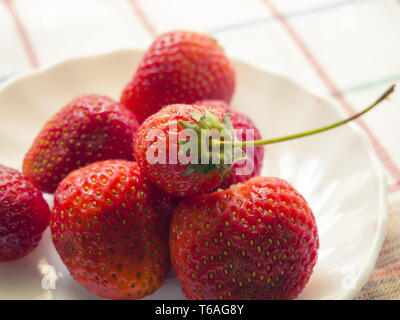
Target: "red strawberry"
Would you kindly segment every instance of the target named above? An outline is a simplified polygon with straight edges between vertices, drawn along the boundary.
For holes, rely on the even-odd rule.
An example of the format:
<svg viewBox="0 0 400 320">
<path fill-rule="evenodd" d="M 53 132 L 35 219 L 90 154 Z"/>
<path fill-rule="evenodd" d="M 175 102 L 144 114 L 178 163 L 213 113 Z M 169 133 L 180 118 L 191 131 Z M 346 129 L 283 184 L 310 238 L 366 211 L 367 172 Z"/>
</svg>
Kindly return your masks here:
<svg viewBox="0 0 400 320">
<path fill-rule="evenodd" d="M 229 189 L 182 200 L 175 212 L 171 225 L 170 240 L 171 259 L 184 293 L 190 299 L 293 299 L 300 293 L 307 283 L 317 259 L 317 253 L 319 242 L 315 218 L 305 199 L 291 186 L 286 181 L 276 178 L 256 177 L 243 184 L 234 185 Z"/>
<path fill-rule="evenodd" d="M 227 176 L 219 187 L 225 189 L 230 187 L 231 185 L 245 182 L 253 177 L 260 175 L 263 162 L 264 152 L 264 146 L 248 147 L 243 147 L 243 150 L 246 154 L 247 158 L 239 161 L 233 164 L 229 175 Z M 229 110 L 229 106 L 225 102 L 217 100 L 205 100 L 196 102 L 195 105 L 201 105 L 209 107 L 214 110 L 216 109 L 221 110 L 224 112 L 228 112 L 232 115 L 230 120 L 233 127 L 236 131 L 236 135 L 239 141 L 248 141 L 261 139 L 261 134 L 251 119 L 247 116 L 236 111 Z M 246 134 L 246 130 L 252 130 L 253 137 Z"/>
<path fill-rule="evenodd" d="M 51 216 L 51 229 L 54 244 L 61 258 L 77 282 L 99 296 L 114 299 L 137 299 L 153 293 L 162 285 L 170 268 L 168 245 L 168 233 L 172 209 L 171 198 L 158 190 L 147 181 L 137 163 L 120 160 L 108 160 L 95 163 L 70 173 L 58 186 L 54 199 L 54 210 Z"/>
<path fill-rule="evenodd" d="M 44 231 L 48 227 L 50 213 L 49 208 L 40 191 L 25 177 L 19 172 L 13 169 L 0 165 L 0 262 L 16 259 L 24 256 L 31 252 L 38 244 Z"/>
<path fill-rule="evenodd" d="M 180 161 L 177 155 L 181 147 L 178 142 L 182 129 L 182 122 L 187 122 L 198 123 L 198 119 L 193 118 L 193 113 L 199 113 L 205 115 L 207 107 L 177 104 L 165 107 L 155 114 L 146 119 L 139 129 L 135 141 L 135 157 L 138 163 L 144 171 L 144 174 L 158 187 L 166 192 L 175 196 L 188 196 L 205 192 L 211 191 L 221 183 L 223 174 L 227 172 L 229 166 L 225 167 L 224 164 L 220 167 L 207 164 L 203 165 L 199 164 L 189 165 Z M 223 119 L 223 113 L 218 110 L 214 110 L 215 115 L 208 115 L 214 117 L 210 123 L 217 123 Z M 148 156 L 155 154 L 159 159 L 149 161 Z M 161 144 L 165 144 L 165 152 L 160 146 Z M 187 170 L 198 168 L 190 172 Z"/>
<path fill-rule="evenodd" d="M 209 99 L 216 99 L 223 100 L 229 103 L 232 97 L 235 87 L 235 73 L 223 50 L 215 41 L 207 35 L 188 31 L 172 31 L 157 37 L 141 61 L 131 82 L 127 84 L 121 95 L 121 103 L 133 111 L 140 123 L 144 121 L 147 117 L 155 113 L 163 106 L 176 103 L 192 103 L 198 100 Z"/>
<path fill-rule="evenodd" d="M 133 160 L 133 140 L 138 127 L 137 119 L 123 106 L 107 97 L 98 95 L 84 95 L 76 98 L 48 121 L 25 156 L 23 167 L 24 174 L 42 191 L 53 193 L 57 187 L 58 183 L 71 171 L 97 161 L 109 159 L 120 159 Z"/>
<path fill-rule="evenodd" d="M 201 100 L 195 102 L 194 105 L 199 106 L 204 106 L 208 107 L 212 109 L 218 109 L 224 112 L 232 112 L 230 109 L 229 105 L 224 101 L 220 100 Z"/>
<path fill-rule="evenodd" d="M 232 163 L 237 163 L 245 159 L 243 147 L 261 146 L 300 138 L 323 132 L 340 126 L 355 119 L 373 108 L 389 96 L 394 90 L 394 85 L 374 103 L 357 114 L 345 119 L 320 128 L 277 138 L 265 140 L 257 140 L 235 141 L 235 134 L 230 113 L 215 107 L 200 106 L 179 104 L 167 106 L 148 118 L 141 126 L 135 141 L 135 156 L 147 177 L 161 189 L 175 196 L 191 196 L 210 191 L 219 186 L 232 167 Z M 236 115 L 237 127 L 254 127 L 250 120 L 242 115 Z M 258 173 L 249 171 L 244 179 Z M 255 169 L 259 171 L 260 161 L 256 160 Z M 262 152 L 257 152 L 257 159 L 261 159 Z M 228 177 L 235 181 L 242 179 L 237 177 Z M 239 175 L 235 169 L 235 175 Z M 232 181 L 228 180 L 228 184 Z"/>
</svg>

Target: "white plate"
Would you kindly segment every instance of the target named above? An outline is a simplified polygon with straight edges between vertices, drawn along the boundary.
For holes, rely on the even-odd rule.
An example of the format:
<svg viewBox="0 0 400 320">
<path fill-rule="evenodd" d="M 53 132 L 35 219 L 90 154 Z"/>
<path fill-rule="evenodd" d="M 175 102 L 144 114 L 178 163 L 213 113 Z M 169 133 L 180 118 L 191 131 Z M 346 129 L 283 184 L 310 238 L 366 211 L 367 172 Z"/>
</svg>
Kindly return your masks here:
<svg viewBox="0 0 400 320">
<path fill-rule="evenodd" d="M 263 174 L 285 178 L 305 196 L 315 213 L 320 235 L 320 248 L 318 261 L 309 283 L 299 298 L 304 299 L 350 299 L 357 293 L 369 277 L 384 239 L 387 222 L 386 179 L 369 141 L 355 125 L 347 125 L 333 131 L 294 141 L 267 146 Z M 7 82 L 0 90 L 0 163 L 20 169 L 24 154 L 47 119 L 75 96 L 84 93 L 102 93 L 117 99 L 124 85 L 131 77 L 143 53 L 137 50 L 124 50 L 102 55 L 72 59 Z M 237 74 L 237 89 L 232 108 L 245 112 L 256 122 L 265 138 L 274 137 L 320 126 L 344 117 L 334 106 L 314 96 L 287 78 L 264 71 L 239 61 L 233 61 Z M 0 263 L 0 298 L 44 299 L 76 299 L 95 298 L 95 296 L 75 283 L 53 249 L 48 229 L 39 247 L 27 257 L 11 263 Z M 184 298 L 177 280 L 172 273 L 165 284 L 149 298 L 164 299 L 177 299 Z"/>
</svg>

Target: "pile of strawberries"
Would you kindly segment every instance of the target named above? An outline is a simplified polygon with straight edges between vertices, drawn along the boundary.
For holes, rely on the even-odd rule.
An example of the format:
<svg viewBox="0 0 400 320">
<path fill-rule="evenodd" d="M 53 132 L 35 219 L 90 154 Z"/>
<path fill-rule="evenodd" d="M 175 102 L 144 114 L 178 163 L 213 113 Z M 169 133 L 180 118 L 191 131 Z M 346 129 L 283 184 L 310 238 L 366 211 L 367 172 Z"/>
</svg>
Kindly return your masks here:
<svg viewBox="0 0 400 320">
<path fill-rule="evenodd" d="M 49 120 L 34 141 L 23 162 L 23 174 L 0 165 L 0 262 L 23 257 L 36 247 L 44 230 L 50 224 L 53 242 L 62 260 L 77 282 L 99 296 L 115 299 L 137 299 L 153 293 L 162 286 L 172 265 L 182 286 L 182 290 L 189 299 L 291 299 L 296 297 L 307 283 L 317 259 L 319 243 L 315 219 L 306 201 L 290 184 L 279 178 L 259 177 L 264 154 L 263 146 L 239 148 L 240 157 L 234 157 L 233 163 L 213 163 L 210 150 L 200 150 L 196 153 L 184 151 L 186 140 L 180 140 L 180 134 L 193 130 L 213 129 L 228 134 L 224 142 L 261 139 L 259 131 L 246 115 L 230 110 L 229 104 L 235 89 L 235 72 L 223 49 L 209 36 L 193 32 L 176 31 L 160 35 L 145 54 L 132 79 L 123 90 L 120 102 L 97 94 L 78 96 Z M 50 210 L 41 192 L 54 193 L 54 207 Z M 251 139 L 233 129 L 252 129 L 254 134 Z M 180 162 L 173 149 L 191 161 Z M 247 166 L 252 169 L 245 174 L 240 174 L 238 169 Z M 166 161 L 151 161 L 149 154 Z"/>
</svg>

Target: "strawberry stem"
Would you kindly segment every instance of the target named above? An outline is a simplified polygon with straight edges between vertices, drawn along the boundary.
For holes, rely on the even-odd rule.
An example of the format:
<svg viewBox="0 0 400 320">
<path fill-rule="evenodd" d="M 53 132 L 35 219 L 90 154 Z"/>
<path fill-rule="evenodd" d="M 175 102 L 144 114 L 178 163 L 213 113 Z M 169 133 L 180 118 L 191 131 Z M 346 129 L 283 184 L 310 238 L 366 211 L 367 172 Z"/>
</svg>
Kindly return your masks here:
<svg viewBox="0 0 400 320">
<path fill-rule="evenodd" d="M 326 131 L 343 125 L 361 116 L 369 111 L 378 105 L 384 100 L 388 98 L 393 92 L 395 87 L 394 83 L 390 88 L 386 90 L 384 94 L 375 101 L 375 102 L 358 113 L 346 119 L 316 129 L 303 132 L 299 133 L 271 139 L 250 141 L 234 141 L 236 142 L 228 141 L 219 141 L 220 144 L 231 144 L 234 146 L 242 146 L 251 145 L 257 146 L 271 144 L 300 138 L 312 135 Z"/>
</svg>

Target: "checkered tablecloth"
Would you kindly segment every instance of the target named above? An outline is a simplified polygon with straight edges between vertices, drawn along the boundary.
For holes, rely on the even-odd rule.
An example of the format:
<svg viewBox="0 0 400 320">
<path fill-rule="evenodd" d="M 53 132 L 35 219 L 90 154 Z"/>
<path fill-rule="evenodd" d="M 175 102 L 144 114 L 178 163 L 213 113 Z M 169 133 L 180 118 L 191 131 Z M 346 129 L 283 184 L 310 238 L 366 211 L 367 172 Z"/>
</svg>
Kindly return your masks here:
<svg viewBox="0 0 400 320">
<path fill-rule="evenodd" d="M 318 95 L 331 99 L 350 114 L 371 102 L 391 83 L 400 80 L 400 0 L 157 0 L 0 0 L 0 82 L 10 76 L 73 56 L 92 54 L 127 47 L 147 47 L 155 35 L 173 29 L 197 30 L 211 34 L 224 46 L 228 54 L 269 70 L 287 75 Z M 358 123 L 370 138 L 389 176 L 388 196 L 390 213 L 388 234 L 375 269 L 369 281 L 358 295 L 356 299 L 400 299 L 400 131 L 399 127 L 400 111 L 394 104 L 380 108 L 362 118 Z"/>
</svg>

